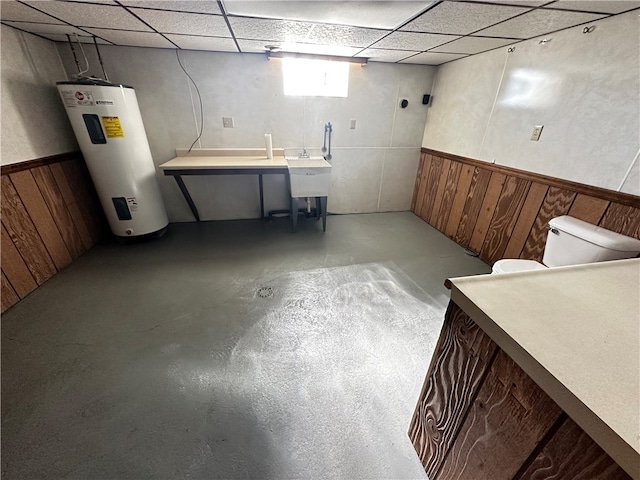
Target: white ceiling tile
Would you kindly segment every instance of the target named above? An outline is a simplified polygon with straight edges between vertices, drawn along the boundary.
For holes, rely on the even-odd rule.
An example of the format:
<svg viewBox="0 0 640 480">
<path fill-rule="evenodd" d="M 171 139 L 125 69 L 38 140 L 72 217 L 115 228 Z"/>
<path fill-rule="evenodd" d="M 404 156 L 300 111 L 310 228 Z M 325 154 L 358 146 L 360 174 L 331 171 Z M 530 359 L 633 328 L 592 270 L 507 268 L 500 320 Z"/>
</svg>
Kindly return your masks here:
<svg viewBox="0 0 640 480">
<path fill-rule="evenodd" d="M 171 0 L 123 0 L 119 2 L 126 6 L 140 7 L 163 10 L 168 10 L 198 13 L 223 14 L 215 1 L 202 0 L 198 1 L 190 0 L 179 1 Z"/>
<path fill-rule="evenodd" d="M 204 36 L 167 34 L 166 37 L 182 49 L 215 51 L 232 52 L 239 52 L 232 38 L 227 38 Z"/>
<path fill-rule="evenodd" d="M 442 45 L 431 50 L 432 52 L 451 53 L 457 53 L 474 54 L 479 53 L 504 46 L 512 44 L 520 40 L 514 40 L 494 38 L 476 37 L 468 36 L 470 37 L 464 37 L 449 43 Z"/>
<path fill-rule="evenodd" d="M 537 9 L 523 15 L 487 29 L 477 32 L 478 35 L 487 36 L 518 38 L 530 38 L 542 35 L 558 30 L 571 27 L 583 23 L 588 22 L 602 18 L 602 15 L 577 12 Z"/>
<path fill-rule="evenodd" d="M 422 33 L 408 32 L 394 32 L 373 45 L 374 48 L 389 49 L 395 49 L 419 51 L 427 50 L 442 44 L 459 38 L 459 36 Z"/>
<path fill-rule="evenodd" d="M 39 34 L 51 40 L 58 42 L 63 42 L 68 44 L 68 40 L 66 35 L 58 34 Z M 87 44 L 94 44 L 93 36 L 78 36 L 77 39 L 80 43 Z M 110 45 L 110 43 L 100 38 L 96 38 L 96 43 L 103 45 Z M 72 39 L 73 42 L 77 41 L 75 35 Z"/>
<path fill-rule="evenodd" d="M 213 36 L 230 37 L 231 36 L 223 17 L 219 15 L 201 14 L 131 8 L 132 11 L 156 30 L 162 33 L 187 34 L 209 36 Z"/>
<path fill-rule="evenodd" d="M 289 21 L 262 19 L 255 19 L 236 17 L 229 17 L 229 21 L 236 38 L 266 40 L 286 42 L 304 42 L 313 27 L 311 23 Z"/>
<path fill-rule="evenodd" d="M 505 5 L 510 5 L 524 7 L 535 7 L 550 3 L 551 0 L 447 0 L 450 1 L 477 2 L 482 3 L 488 3 Z"/>
<path fill-rule="evenodd" d="M 85 27 L 124 29 L 142 31 L 151 31 L 147 26 L 124 8 L 119 6 L 73 2 L 51 1 L 29 1 L 28 4 L 57 17 L 76 26 Z"/>
<path fill-rule="evenodd" d="M 239 45 L 242 52 L 247 53 L 264 53 L 268 50 L 265 46 L 269 44 L 268 41 L 255 40 L 251 40 L 237 39 Z M 276 42 L 276 46 L 279 46 L 280 44 Z"/>
<path fill-rule="evenodd" d="M 119 45 L 164 48 L 176 48 L 173 44 L 157 33 L 118 30 L 102 29 L 93 29 L 86 29 L 91 33 L 101 37 L 115 44 Z"/>
<path fill-rule="evenodd" d="M 315 24 L 307 38 L 309 42 L 326 45 L 340 45 L 356 47 L 367 47 L 389 33 L 390 31 L 338 25 Z"/>
<path fill-rule="evenodd" d="M 224 5 L 228 13 L 235 15 L 304 21 L 357 26 L 384 29 L 394 29 L 435 2 L 431 1 L 330 1 L 299 1 L 223 0 Z"/>
<path fill-rule="evenodd" d="M 2 0 L 0 6 L 0 20 L 13 21 L 34 22 L 41 23 L 63 23 L 58 20 L 44 13 L 12 0 Z"/>
<path fill-rule="evenodd" d="M 424 64 L 429 65 L 437 65 L 461 58 L 465 57 L 467 55 L 461 54 L 438 53 L 432 52 L 425 52 L 401 61 L 400 63 Z"/>
<path fill-rule="evenodd" d="M 363 49 L 356 47 L 351 47 L 324 45 L 320 45 L 286 42 L 277 45 L 281 48 L 277 51 L 312 54 L 351 57 Z M 241 50 L 246 53 L 264 53 L 268 50 L 265 47 L 266 43 L 263 41 L 238 39 Z"/>
<path fill-rule="evenodd" d="M 115 1 L 113 0 L 62 0 L 60 1 L 78 2 L 89 3 L 104 4 L 113 5 L 117 5 Z"/>
<path fill-rule="evenodd" d="M 417 31 L 422 32 L 456 34 L 460 35 L 471 33 L 527 11 L 527 7 L 521 7 L 452 2 L 443 2 L 425 13 L 402 28 L 403 31 Z"/>
<path fill-rule="evenodd" d="M 560 0 L 547 6 L 549 8 L 558 8 L 583 11 L 592 12 L 598 12 L 615 14 L 636 8 L 640 8 L 640 1 L 628 0 Z"/>
<path fill-rule="evenodd" d="M 50 24 L 40 23 L 18 22 L 6 21 L 5 24 L 26 31 L 34 33 L 43 34 L 47 33 L 64 35 L 69 34 L 73 37 L 74 34 L 87 36 L 86 32 L 77 28 L 64 24 Z"/>
<path fill-rule="evenodd" d="M 412 51 L 398 50 L 391 50 L 377 49 L 369 48 L 371 49 L 366 49 L 358 54 L 357 57 L 364 57 L 369 58 L 369 61 L 376 62 L 396 62 L 421 52 Z"/>
</svg>

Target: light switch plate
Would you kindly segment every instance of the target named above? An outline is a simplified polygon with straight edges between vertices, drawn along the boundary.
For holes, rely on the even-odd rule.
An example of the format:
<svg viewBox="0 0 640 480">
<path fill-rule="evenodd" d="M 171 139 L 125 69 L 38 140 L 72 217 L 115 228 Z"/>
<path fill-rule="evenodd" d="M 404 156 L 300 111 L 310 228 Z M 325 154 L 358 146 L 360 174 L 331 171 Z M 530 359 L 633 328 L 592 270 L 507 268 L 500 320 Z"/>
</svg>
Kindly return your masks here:
<svg viewBox="0 0 640 480">
<path fill-rule="evenodd" d="M 233 117 L 223 117 L 223 127 L 226 128 L 234 128 L 234 121 Z"/>
<path fill-rule="evenodd" d="M 543 129 L 543 125 L 536 125 L 530 138 L 530 140 L 535 141 L 539 141 Z"/>
<path fill-rule="evenodd" d="M 356 127 L 356 119 L 350 119 L 350 129 L 355 129 Z"/>
</svg>

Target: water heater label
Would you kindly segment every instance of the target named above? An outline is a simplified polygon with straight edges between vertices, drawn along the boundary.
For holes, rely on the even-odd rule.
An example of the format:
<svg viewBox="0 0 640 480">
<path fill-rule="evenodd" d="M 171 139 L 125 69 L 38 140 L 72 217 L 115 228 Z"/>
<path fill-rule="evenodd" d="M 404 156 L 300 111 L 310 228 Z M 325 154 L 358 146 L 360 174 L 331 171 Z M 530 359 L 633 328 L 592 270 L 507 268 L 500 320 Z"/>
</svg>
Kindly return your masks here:
<svg viewBox="0 0 640 480">
<path fill-rule="evenodd" d="M 122 128 L 119 117 L 115 116 L 102 116 L 101 118 L 102 122 L 107 138 L 123 138 L 124 134 Z"/>
<path fill-rule="evenodd" d="M 61 90 L 61 96 L 66 107 L 70 107 L 83 106 L 91 106 L 96 105 L 93 98 L 93 94 L 91 91 L 69 90 Z"/>
</svg>

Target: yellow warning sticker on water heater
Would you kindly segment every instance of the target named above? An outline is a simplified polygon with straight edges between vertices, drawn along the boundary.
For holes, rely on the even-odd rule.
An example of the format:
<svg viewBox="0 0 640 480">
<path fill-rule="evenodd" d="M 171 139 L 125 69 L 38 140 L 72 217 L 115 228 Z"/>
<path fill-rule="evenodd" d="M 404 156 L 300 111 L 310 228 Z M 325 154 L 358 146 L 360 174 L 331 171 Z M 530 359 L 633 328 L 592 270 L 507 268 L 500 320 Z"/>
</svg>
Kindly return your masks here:
<svg viewBox="0 0 640 480">
<path fill-rule="evenodd" d="M 118 116 L 102 116 L 101 118 L 102 122 L 107 138 L 120 138 L 124 137 L 124 135 L 120 121 Z"/>
</svg>

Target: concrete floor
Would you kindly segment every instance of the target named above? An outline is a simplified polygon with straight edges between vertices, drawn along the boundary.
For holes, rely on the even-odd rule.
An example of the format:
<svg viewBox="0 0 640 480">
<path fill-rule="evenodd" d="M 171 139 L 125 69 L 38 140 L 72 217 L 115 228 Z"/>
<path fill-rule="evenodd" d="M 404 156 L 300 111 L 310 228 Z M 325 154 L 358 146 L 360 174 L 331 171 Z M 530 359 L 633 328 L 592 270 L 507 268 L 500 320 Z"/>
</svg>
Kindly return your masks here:
<svg viewBox="0 0 640 480">
<path fill-rule="evenodd" d="M 330 216 L 325 234 L 317 221 L 300 219 L 297 234 L 291 234 L 288 220 L 174 224 L 163 239 L 123 246 L 112 243 L 98 245 L 2 316 L 2 477 L 7 479 L 60 478 L 104 479 L 186 478 L 426 478 L 406 434 L 448 299 L 444 278 L 490 272 L 490 268 L 409 212 L 381 214 Z"/>
</svg>

